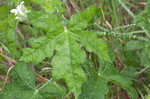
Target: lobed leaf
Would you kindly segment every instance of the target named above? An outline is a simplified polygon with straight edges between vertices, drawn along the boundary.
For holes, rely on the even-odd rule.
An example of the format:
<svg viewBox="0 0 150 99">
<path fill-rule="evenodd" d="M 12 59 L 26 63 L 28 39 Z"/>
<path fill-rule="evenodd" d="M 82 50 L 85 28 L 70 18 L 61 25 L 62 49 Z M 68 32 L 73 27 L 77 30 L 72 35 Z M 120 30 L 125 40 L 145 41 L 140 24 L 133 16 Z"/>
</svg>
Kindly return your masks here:
<svg viewBox="0 0 150 99">
<path fill-rule="evenodd" d="M 41 62 L 47 57 L 48 57 L 52 56 L 53 52 L 53 48 L 51 40 L 50 40 L 45 37 L 41 37 L 36 39 L 32 39 L 33 41 L 32 40 L 30 44 L 31 44 L 33 48 L 27 48 L 23 49 L 23 55 L 20 59 L 20 61 L 21 61 L 28 62 L 26 63 L 32 62 L 36 64 L 40 63 Z"/>
<path fill-rule="evenodd" d="M 56 54 L 53 60 L 52 61 L 53 69 L 52 74 L 53 72 L 53 77 L 56 79 L 64 79 L 67 84 L 70 91 L 71 92 L 75 93 L 76 98 L 79 94 L 81 89 L 82 84 L 85 80 L 85 75 L 81 67 L 81 65 L 84 61 L 85 60 L 85 56 L 80 47 L 80 44 L 77 43 L 77 37 L 72 33 L 68 31 L 69 32 L 63 32 L 59 37 L 55 39 L 56 53 Z"/>
</svg>

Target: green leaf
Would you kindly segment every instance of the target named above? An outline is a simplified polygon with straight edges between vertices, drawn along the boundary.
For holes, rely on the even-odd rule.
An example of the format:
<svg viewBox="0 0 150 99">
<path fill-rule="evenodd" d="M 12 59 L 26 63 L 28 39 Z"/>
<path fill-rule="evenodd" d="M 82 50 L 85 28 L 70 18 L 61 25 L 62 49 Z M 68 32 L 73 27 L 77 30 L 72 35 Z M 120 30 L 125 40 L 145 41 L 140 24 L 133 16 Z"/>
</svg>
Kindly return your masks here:
<svg viewBox="0 0 150 99">
<path fill-rule="evenodd" d="M 125 68 L 121 71 L 121 75 L 122 74 L 129 77 L 133 78 L 136 77 L 136 72 L 137 72 L 135 67 L 132 67 L 130 66 Z"/>
<path fill-rule="evenodd" d="M 31 39 L 30 44 L 33 48 L 27 48 L 23 49 L 23 55 L 20 59 L 20 61 L 23 61 L 28 63 L 31 62 L 37 64 L 41 62 L 47 57 L 48 57 L 52 56 L 53 52 L 52 41 L 45 37 L 39 37 L 41 38 Z"/>
<path fill-rule="evenodd" d="M 24 49 L 24 53 L 20 60 L 27 62 L 41 63 L 40 62 L 47 57 L 51 56 L 54 49 L 56 50 L 56 54 L 52 61 L 53 69 L 53 77 L 56 79 L 64 79 L 67 84 L 69 89 L 70 89 L 70 92 L 74 92 L 76 96 L 78 96 L 80 92 L 80 89 L 82 84 L 85 80 L 85 75 L 81 67 L 81 65 L 84 61 L 86 59 L 84 53 L 81 49 L 81 45 L 77 42 L 79 39 L 78 35 L 74 34 L 70 32 L 63 32 L 56 36 L 55 36 L 51 39 L 37 38 L 39 39 L 32 39 L 30 44 L 31 44 L 33 48 L 28 48 Z"/>
<path fill-rule="evenodd" d="M 64 99 L 65 94 L 66 96 L 66 92 L 65 88 L 59 85 L 52 81 L 49 81 L 44 84 L 39 88 L 33 89 L 29 89 L 23 86 L 22 87 L 22 83 L 19 83 L 15 81 L 13 83 L 9 83 L 0 95 L 0 98 L 3 99 L 50 99 L 48 98 L 53 99 Z"/>
<path fill-rule="evenodd" d="M 90 79 L 85 83 L 84 83 L 82 88 L 82 92 L 79 97 L 78 99 L 105 99 L 105 95 L 108 93 L 107 82 L 106 80 L 100 77 L 96 77 L 98 78 L 93 79 L 95 78 Z"/>
<path fill-rule="evenodd" d="M 0 10 L 1 16 L 0 14 L 0 19 L 3 19 L 6 17 L 7 17 L 7 16 L 9 12 L 9 11 L 6 5 L 2 5 L 4 6 L 0 6 Z M 1 21 L 3 20 L 0 20 Z"/>
<path fill-rule="evenodd" d="M 80 12 L 80 13 L 72 15 L 70 20 L 69 23 L 68 28 L 71 30 L 81 30 L 86 28 L 92 20 L 98 13 L 96 5 L 93 5 L 89 7 L 85 10 Z"/>
<path fill-rule="evenodd" d="M 89 31 L 91 32 L 84 32 L 80 33 L 81 37 L 81 41 L 82 45 L 84 45 L 89 52 L 93 52 L 98 55 L 100 59 L 104 61 L 108 61 L 111 62 L 111 60 L 108 54 L 108 50 L 107 43 L 106 41 L 100 38 L 98 38 L 97 34 L 93 31 Z"/>
<path fill-rule="evenodd" d="M 102 61 L 101 59 L 100 64 L 99 72 L 96 72 L 95 68 L 92 64 L 88 64 L 84 67 L 86 72 L 87 72 L 89 80 L 84 83 L 82 88 L 82 92 L 79 97 L 79 99 L 105 99 L 105 95 L 107 95 L 108 89 L 107 87 L 109 83 L 107 82 L 111 82 L 116 84 L 121 88 L 122 88 L 127 91 L 131 99 L 137 99 L 137 95 L 138 96 L 135 89 L 134 88 L 132 84 L 132 82 L 131 78 L 127 77 L 128 76 L 122 75 L 119 71 L 112 65 L 113 64 L 106 61 Z"/>
<path fill-rule="evenodd" d="M 144 47 L 144 43 L 143 43 L 139 41 L 130 41 L 128 42 L 127 42 L 126 46 L 128 51 L 129 49 L 129 51 L 132 50 L 138 50 L 143 48 Z"/>
<path fill-rule="evenodd" d="M 145 49 L 137 52 L 137 56 L 139 57 L 141 66 L 148 66 L 150 64 L 150 61 L 149 61 L 150 60 L 149 54 L 148 54 L 149 52 L 146 51 L 147 50 L 147 48 L 144 49 Z M 145 50 L 146 49 L 146 50 Z"/>
<path fill-rule="evenodd" d="M 32 67 L 33 66 L 30 66 L 22 62 L 20 62 L 16 64 L 14 70 L 15 68 L 15 71 L 18 76 L 22 81 L 25 85 L 32 89 L 36 88 L 35 87 L 35 78 L 34 71 Z"/>
<path fill-rule="evenodd" d="M 103 77 L 107 82 L 111 82 L 115 83 L 121 87 L 122 88 L 126 90 L 130 96 L 131 99 L 137 99 L 137 95 L 138 96 L 136 91 L 133 86 L 132 81 L 132 79 L 131 78 L 121 74 L 122 73 L 118 73 L 120 72 L 112 65 L 112 63 L 105 62 L 101 62 L 101 66 L 100 68 L 99 75 Z"/>
<path fill-rule="evenodd" d="M 51 53 L 54 49 L 56 50 L 56 54 L 53 59 L 52 61 L 53 69 L 53 77 L 56 79 L 64 79 L 67 84 L 70 91 L 75 93 L 76 97 L 80 94 L 80 89 L 82 84 L 85 80 L 85 75 L 81 67 L 81 65 L 84 61 L 86 59 L 84 54 L 80 47 L 82 46 L 78 43 L 81 40 L 82 44 L 85 45 L 88 50 L 91 51 L 95 52 L 97 54 L 104 60 L 110 61 L 107 51 L 107 45 L 105 41 L 101 39 L 97 38 L 97 37 L 98 36 L 93 33 L 88 33 L 88 32 L 82 35 L 78 35 L 74 33 L 68 31 L 66 32 L 60 33 L 59 35 L 55 36 L 46 43 L 43 38 L 36 39 L 32 39 L 32 43 L 29 43 L 36 49 L 24 49 L 24 57 L 20 58 L 27 62 L 32 61 L 38 63 L 42 61 L 47 55 L 51 55 L 49 54 L 43 54 L 51 50 Z M 48 51 L 47 48 L 44 44 L 45 44 L 48 46 L 54 46 L 52 47 L 48 47 L 49 49 Z M 91 39 L 89 40 L 87 39 L 90 34 Z M 83 37 L 82 40 L 80 38 L 80 36 Z M 40 49 L 36 48 L 40 46 Z M 104 52 L 100 54 L 98 52 Z M 40 45 L 44 45 L 43 47 Z M 97 48 L 96 46 L 98 46 L 98 50 Z M 95 39 L 96 36 L 97 39 Z M 94 41 L 95 43 L 92 42 Z M 39 57 L 38 59 L 36 58 Z"/>
<path fill-rule="evenodd" d="M 55 54 L 53 61 L 52 59 L 53 71 L 52 71 L 54 79 L 64 79 L 67 84 L 67 85 L 71 92 L 75 93 L 76 98 L 79 95 L 81 88 L 82 83 L 85 81 L 85 75 L 81 67 L 81 65 L 84 61 L 85 60 L 85 56 L 80 47 L 80 45 L 81 44 L 77 43 L 78 39 L 78 36 L 68 31 L 61 33 L 56 39 L 55 37 L 55 42 L 56 56 Z"/>
<path fill-rule="evenodd" d="M 15 29 L 8 29 L 7 34 L 6 32 L 6 37 L 9 43 L 10 42 L 18 42 L 16 41 L 18 36 L 17 35 L 17 31 L 16 33 Z"/>
<path fill-rule="evenodd" d="M 150 99 L 150 95 L 146 95 L 148 96 L 145 96 L 145 99 Z"/>
<path fill-rule="evenodd" d="M 32 94 L 33 96 L 34 90 L 30 89 L 26 89 L 25 87 L 20 86 L 20 83 L 14 82 L 9 84 L 8 84 L 1 94 L 0 93 L 0 98 L 3 99 L 31 99 Z"/>
<path fill-rule="evenodd" d="M 48 12 L 48 14 L 41 11 L 33 11 L 29 14 L 29 18 L 30 22 L 33 26 L 35 28 L 39 30 L 43 30 L 49 33 L 52 32 L 58 32 L 58 31 L 62 32 L 63 28 L 62 24 L 61 23 L 62 21 L 61 16 L 57 16 L 56 14 L 49 14 Z"/>
<path fill-rule="evenodd" d="M 4 17 L 6 18 L 2 19 L 2 22 L 0 19 L 0 31 L 2 32 L 1 36 L 2 35 L 1 37 L 3 37 L 2 40 L 4 43 L 5 41 L 5 44 L 10 52 L 12 57 L 14 58 L 18 58 L 20 55 L 20 51 L 17 50 L 20 48 L 20 45 L 18 41 L 18 33 L 16 31 L 17 22 L 12 14 L 8 14 L 8 17 Z"/>
<path fill-rule="evenodd" d="M 41 87 L 40 87 L 39 91 L 40 95 L 44 97 L 44 99 L 50 99 L 48 98 L 55 99 L 57 98 L 58 99 L 58 98 L 61 99 L 64 99 L 62 98 L 66 95 L 66 91 L 65 88 L 59 85 L 55 82 L 54 81 L 50 81 L 48 82 L 44 85 Z"/>
</svg>

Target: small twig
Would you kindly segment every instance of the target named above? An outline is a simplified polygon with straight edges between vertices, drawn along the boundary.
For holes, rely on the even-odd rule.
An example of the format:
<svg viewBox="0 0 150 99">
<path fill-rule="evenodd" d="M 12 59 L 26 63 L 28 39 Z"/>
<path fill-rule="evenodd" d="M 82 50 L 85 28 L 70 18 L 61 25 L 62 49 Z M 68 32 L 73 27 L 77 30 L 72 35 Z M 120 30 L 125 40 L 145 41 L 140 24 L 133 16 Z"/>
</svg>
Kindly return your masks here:
<svg viewBox="0 0 150 99">
<path fill-rule="evenodd" d="M 123 70 L 124 63 L 123 65 L 123 60 L 121 58 L 119 54 L 115 49 L 112 43 L 112 41 L 110 41 L 108 42 L 112 44 L 112 48 L 117 57 L 118 61 L 119 59 L 120 66 L 119 64 L 121 70 L 122 68 Z"/>
<path fill-rule="evenodd" d="M 144 72 L 148 69 L 150 68 L 150 66 L 147 66 L 138 72 L 136 72 L 136 76 L 138 74 L 140 74 Z"/>
<path fill-rule="evenodd" d="M 51 67 L 44 67 L 44 69 L 43 67 L 41 71 L 49 70 L 53 70 L 52 69 Z"/>
<path fill-rule="evenodd" d="M 2 75 L 0 75 L 0 79 L 3 80 L 6 78 Z"/>
<path fill-rule="evenodd" d="M 112 28 L 111 24 L 107 21 L 105 21 L 105 23 L 109 29 L 113 29 Z"/>
<path fill-rule="evenodd" d="M 100 7 L 100 0 L 97 0 L 97 5 L 99 9 Z"/>
<path fill-rule="evenodd" d="M 95 0 L 92 0 L 92 3 L 95 4 Z"/>
<path fill-rule="evenodd" d="M 145 2 L 138 2 L 139 6 L 140 5 L 146 6 L 148 4 Z"/>
<path fill-rule="evenodd" d="M 24 36 L 18 27 L 17 26 L 16 31 L 22 39 L 23 41 L 25 39 Z"/>
<path fill-rule="evenodd" d="M 108 29 L 112 29 L 112 27 L 110 23 L 106 20 L 103 10 L 101 8 L 101 10 L 103 16 L 104 22 L 106 26 Z"/>
<path fill-rule="evenodd" d="M 2 89 L 6 86 L 8 78 L 9 75 L 11 70 L 13 69 L 14 65 L 10 67 L 7 72 L 3 85 Z"/>
<path fill-rule="evenodd" d="M 8 70 L 7 71 L 7 72 L 3 85 L 2 89 L 6 86 L 8 78 L 10 72 L 14 66 L 15 63 L 16 65 L 16 61 L 13 59 L 5 55 L 1 52 L 0 51 L 0 56 L 4 57 L 6 59 L 8 59 L 6 60 L 10 63 L 9 64 L 5 62 L 1 62 L 8 65 L 9 66 L 10 66 Z M 13 63 L 14 63 L 14 64 L 13 65 Z"/>
<path fill-rule="evenodd" d="M 119 60 L 121 66 L 123 69 L 123 62 L 118 52 L 114 49 L 113 49 L 116 55 L 118 60 Z"/>
<path fill-rule="evenodd" d="M 71 10 L 69 6 L 67 0 L 65 4 L 65 5 L 67 9 L 67 17 L 70 18 L 71 16 Z"/>
<path fill-rule="evenodd" d="M 1 56 L 8 60 L 8 62 L 16 64 L 16 61 L 13 59 L 1 53 L 0 52 L 0 56 Z"/>
<path fill-rule="evenodd" d="M 1 47 L 0 49 L 0 53 L 2 53 L 3 49 Z"/>
<path fill-rule="evenodd" d="M 105 20 L 105 16 L 103 10 L 101 8 L 101 10 L 103 17 L 104 23 L 106 19 Z"/>
<path fill-rule="evenodd" d="M 10 67 L 13 66 L 9 63 L 4 61 L 0 61 L 1 64 L 4 64 Z"/>
<path fill-rule="evenodd" d="M 80 11 L 79 7 L 77 6 L 74 0 L 70 0 L 70 2 L 73 8 L 74 8 L 77 13 L 81 12 Z"/>
<path fill-rule="evenodd" d="M 35 73 L 35 74 L 37 78 L 40 82 L 47 82 L 49 80 L 45 78 L 37 73 Z"/>
</svg>

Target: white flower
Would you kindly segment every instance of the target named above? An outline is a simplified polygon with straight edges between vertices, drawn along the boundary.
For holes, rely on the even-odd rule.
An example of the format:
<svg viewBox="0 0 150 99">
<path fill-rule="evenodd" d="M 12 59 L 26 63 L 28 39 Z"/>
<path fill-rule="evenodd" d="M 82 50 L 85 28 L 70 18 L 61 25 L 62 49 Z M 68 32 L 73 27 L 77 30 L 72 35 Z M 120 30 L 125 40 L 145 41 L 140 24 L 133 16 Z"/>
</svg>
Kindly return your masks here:
<svg viewBox="0 0 150 99">
<path fill-rule="evenodd" d="M 22 21 L 26 20 L 27 18 L 27 13 L 31 12 L 25 8 L 27 7 L 24 6 L 24 1 L 20 2 L 20 4 L 15 8 L 17 9 L 13 9 L 9 12 L 14 13 L 14 15 L 15 15 L 17 20 Z"/>
</svg>

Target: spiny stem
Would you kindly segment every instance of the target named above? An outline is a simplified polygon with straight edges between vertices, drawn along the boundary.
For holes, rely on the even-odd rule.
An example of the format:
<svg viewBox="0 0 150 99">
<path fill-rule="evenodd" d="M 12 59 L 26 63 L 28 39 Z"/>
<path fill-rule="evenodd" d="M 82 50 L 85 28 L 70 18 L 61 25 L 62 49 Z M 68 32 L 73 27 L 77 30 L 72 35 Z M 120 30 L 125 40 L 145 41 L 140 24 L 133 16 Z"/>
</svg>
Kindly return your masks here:
<svg viewBox="0 0 150 99">
<path fill-rule="evenodd" d="M 128 8 L 122 1 L 123 0 L 118 0 L 121 5 L 128 13 L 128 14 L 134 18 L 136 17 L 133 12 L 129 11 L 131 10 L 129 9 Z M 139 26 L 144 30 L 145 34 L 149 37 L 147 38 L 150 38 L 150 35 L 146 29 L 142 26 Z"/>
<path fill-rule="evenodd" d="M 136 35 L 124 33 L 120 33 L 110 32 L 100 32 L 96 33 L 100 36 L 103 36 L 107 38 L 118 38 L 123 39 L 136 40 L 143 41 L 147 41 L 148 39 L 141 37 L 136 36 Z"/>
</svg>

